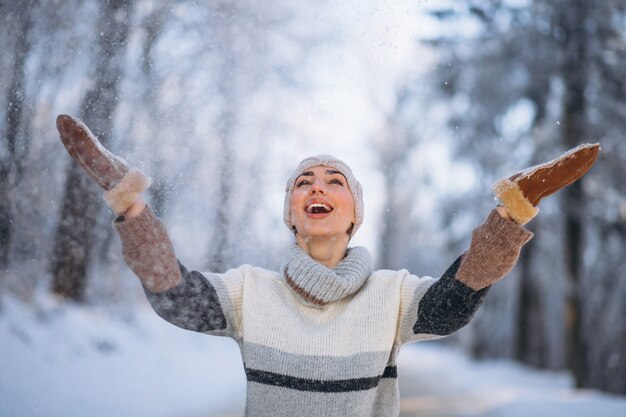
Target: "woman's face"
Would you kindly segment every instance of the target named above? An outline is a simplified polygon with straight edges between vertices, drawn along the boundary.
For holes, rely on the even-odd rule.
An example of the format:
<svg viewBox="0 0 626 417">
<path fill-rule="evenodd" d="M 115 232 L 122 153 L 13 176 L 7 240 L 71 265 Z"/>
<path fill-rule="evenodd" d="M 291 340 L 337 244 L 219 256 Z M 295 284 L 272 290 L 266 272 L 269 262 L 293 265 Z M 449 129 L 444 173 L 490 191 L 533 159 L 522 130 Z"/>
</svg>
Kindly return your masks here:
<svg viewBox="0 0 626 417">
<path fill-rule="evenodd" d="M 291 222 L 296 227 L 298 239 L 327 238 L 331 239 L 339 237 L 343 238 L 347 237 L 347 232 L 355 221 L 355 207 L 352 194 L 348 186 L 346 178 L 339 172 L 332 168 L 324 166 L 314 166 L 296 178 L 290 201 L 290 208 Z"/>
</svg>

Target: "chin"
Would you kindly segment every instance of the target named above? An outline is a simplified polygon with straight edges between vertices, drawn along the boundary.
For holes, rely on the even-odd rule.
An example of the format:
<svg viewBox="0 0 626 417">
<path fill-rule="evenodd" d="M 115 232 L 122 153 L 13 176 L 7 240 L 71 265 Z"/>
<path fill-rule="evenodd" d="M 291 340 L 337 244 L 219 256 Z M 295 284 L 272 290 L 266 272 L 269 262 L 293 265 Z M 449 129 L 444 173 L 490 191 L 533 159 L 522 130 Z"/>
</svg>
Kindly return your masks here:
<svg viewBox="0 0 626 417">
<path fill-rule="evenodd" d="M 303 239 L 313 239 L 317 240 L 324 239 L 334 240 L 343 237 L 348 237 L 344 229 L 330 228 L 317 226 L 319 227 L 312 227 L 304 228 L 300 233 Z"/>
</svg>

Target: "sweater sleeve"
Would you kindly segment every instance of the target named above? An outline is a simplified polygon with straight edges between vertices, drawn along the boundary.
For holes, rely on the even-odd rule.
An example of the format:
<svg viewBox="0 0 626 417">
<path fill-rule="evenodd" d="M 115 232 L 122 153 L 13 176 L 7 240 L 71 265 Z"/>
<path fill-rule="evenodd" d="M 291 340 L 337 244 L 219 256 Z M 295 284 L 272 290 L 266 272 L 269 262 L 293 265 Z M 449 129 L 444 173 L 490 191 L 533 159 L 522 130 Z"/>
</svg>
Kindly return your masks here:
<svg viewBox="0 0 626 417">
<path fill-rule="evenodd" d="M 522 246 L 532 238 L 533 234 L 511 221 L 504 219 L 494 209 L 484 223 L 473 231 L 470 248 L 452 264 L 439 280 L 419 279 L 410 275 L 403 280 L 401 291 L 401 322 L 400 338 L 402 343 L 418 340 L 431 339 L 448 335 L 465 326 L 471 319 L 484 300 L 490 286 L 510 272 L 518 259 Z"/>
<path fill-rule="evenodd" d="M 196 271 L 190 271 L 177 260 L 171 241 L 164 225 L 147 206 L 139 216 L 127 219 L 119 218 L 114 222 L 114 227 L 121 239 L 123 256 L 127 264 L 140 279 L 148 300 L 157 314 L 167 321 L 184 329 L 217 335 L 224 335 L 238 339 L 240 316 L 235 309 L 242 304 L 236 300 L 242 296 L 243 273 L 238 270 L 231 270 L 224 274 L 201 273 Z"/>
</svg>

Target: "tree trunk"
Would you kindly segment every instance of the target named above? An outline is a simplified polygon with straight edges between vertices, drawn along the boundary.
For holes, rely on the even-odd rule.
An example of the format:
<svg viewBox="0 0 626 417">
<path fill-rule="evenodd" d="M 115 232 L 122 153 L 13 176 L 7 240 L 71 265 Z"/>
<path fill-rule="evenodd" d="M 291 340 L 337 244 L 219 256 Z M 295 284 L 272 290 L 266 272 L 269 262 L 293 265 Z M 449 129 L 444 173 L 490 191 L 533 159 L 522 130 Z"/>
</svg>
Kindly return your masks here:
<svg viewBox="0 0 626 417">
<path fill-rule="evenodd" d="M 377 155 L 384 181 L 385 205 L 383 209 L 380 236 L 381 245 L 379 259 L 379 267 L 386 269 L 397 269 L 406 267 L 404 257 L 408 249 L 406 239 L 410 229 L 411 209 L 413 203 L 407 195 L 403 193 L 404 189 L 398 184 L 398 180 L 406 168 L 407 160 L 418 140 L 417 133 L 407 126 L 402 116 L 409 96 L 407 87 L 404 87 L 396 91 L 395 104 L 386 120 L 385 127 L 375 145 Z"/>
<path fill-rule="evenodd" d="M 548 347 L 547 334 L 545 326 L 546 312 L 544 307 L 545 297 L 545 292 L 541 290 L 532 269 L 537 247 L 537 241 L 533 239 L 526 244 L 521 253 L 519 261 L 520 280 L 518 292 L 517 316 L 515 325 L 514 354 L 516 359 L 536 367 L 546 367 L 548 363 Z M 528 88 L 528 95 L 535 106 L 536 112 L 532 125 L 533 130 L 542 126 L 546 119 L 547 114 L 548 86 L 541 83 L 531 83 Z M 536 150 L 530 164 L 535 165 L 542 162 Z M 540 219 L 536 219 L 529 227 L 530 231 L 535 231 Z M 536 144 L 537 139 L 533 138 Z"/>
<path fill-rule="evenodd" d="M 580 181 L 566 188 L 563 192 L 561 200 L 565 224 L 564 248 L 568 285 L 565 304 L 567 363 L 575 379 L 577 388 L 585 386 L 587 353 L 582 331 L 582 308 L 580 292 L 582 277 L 583 239 L 582 233 L 584 198 Z M 562 27 L 566 34 L 564 49 L 565 57 L 562 69 L 562 77 L 564 82 L 562 142 L 566 148 L 571 148 L 585 141 L 586 123 L 585 116 L 587 104 L 585 94 L 588 75 L 588 59 L 585 28 L 585 22 L 588 10 L 587 0 L 577 0 L 570 3 L 572 7 L 562 12 Z"/>
<path fill-rule="evenodd" d="M 0 161 L 0 269 L 8 268 L 13 231 L 13 221 L 14 191 L 21 175 L 23 160 L 26 155 L 30 139 L 24 130 L 25 123 L 23 115 L 24 111 L 25 89 L 25 63 L 31 48 L 30 34 L 33 23 L 32 14 L 34 2 L 29 1 L 19 7 L 19 10 L 15 11 L 17 24 L 13 63 L 7 100 L 5 143 L 7 151 Z"/>
<path fill-rule="evenodd" d="M 230 102 L 225 105 L 217 125 L 217 132 L 221 147 L 221 152 L 218 159 L 219 180 L 218 191 L 216 196 L 217 208 L 216 216 L 213 227 L 213 236 L 212 253 L 210 257 L 210 270 L 214 272 L 222 272 L 226 270 L 227 266 L 227 258 L 226 254 L 229 246 L 229 240 L 231 217 L 230 207 L 232 196 L 232 184 L 234 180 L 232 143 L 231 143 L 235 120 L 235 113 Z"/>
<path fill-rule="evenodd" d="M 380 238 L 381 245 L 380 250 L 380 267 L 384 269 L 392 269 L 394 264 L 395 242 L 394 237 L 397 237 L 395 224 L 399 221 L 395 203 L 396 199 L 395 172 L 397 168 L 387 161 L 383 161 L 382 165 L 384 166 L 382 170 L 384 177 L 385 188 L 384 189 L 386 203 L 383 212 L 383 221 L 381 225 Z"/>
<path fill-rule="evenodd" d="M 154 69 L 153 50 L 162 31 L 166 18 L 166 11 L 169 6 L 169 1 L 166 4 L 151 13 L 144 21 L 143 26 L 145 33 L 145 38 L 142 49 L 141 68 L 145 83 L 143 93 L 146 121 L 146 126 L 149 130 L 149 135 L 156 139 L 160 132 L 162 132 L 164 122 L 159 107 L 157 94 L 159 86 L 155 74 Z M 163 215 L 166 202 L 168 196 L 167 189 L 167 182 L 161 169 L 156 166 L 160 162 L 156 162 L 154 168 L 151 172 L 152 184 L 148 191 L 151 198 L 150 204 L 153 211 L 159 216 Z"/>
<path fill-rule="evenodd" d="M 516 335 L 515 356 L 518 360 L 536 367 L 547 367 L 547 351 L 546 332 L 544 324 L 545 316 L 543 305 L 544 300 L 538 283 L 532 271 L 532 263 L 537 243 L 532 239 L 524 248 L 520 256 L 519 268 L 520 272 L 520 280 L 518 294 L 518 306 L 516 328 Z"/>
<path fill-rule="evenodd" d="M 74 162 L 69 165 L 59 223 L 57 228 L 51 265 L 51 271 L 53 276 L 52 289 L 56 294 L 77 301 L 84 301 L 86 285 L 98 211 L 101 206 L 100 190 Z M 122 76 L 122 66 L 128 36 L 130 11 L 132 2 L 128 0 L 104 1 L 100 23 L 96 29 L 100 34 L 97 48 L 95 73 L 93 86 L 86 94 L 81 104 L 80 117 L 106 147 L 110 139 L 113 122 L 113 116 L 117 103 L 118 84 Z"/>
<path fill-rule="evenodd" d="M 232 185 L 235 180 L 233 166 L 233 148 L 232 141 L 236 123 L 237 111 L 237 101 L 235 89 L 235 73 L 237 69 L 237 62 L 232 50 L 233 40 L 233 19 L 237 17 L 225 11 L 220 11 L 225 13 L 226 22 L 222 32 L 222 44 L 224 52 L 224 60 L 221 66 L 218 85 L 218 91 L 222 100 L 222 108 L 216 124 L 216 131 L 221 151 L 217 159 L 219 180 L 218 189 L 215 201 L 217 202 L 216 215 L 213 225 L 213 241 L 211 247 L 211 253 L 209 257 L 209 270 L 216 272 L 224 272 L 227 267 L 227 254 L 229 247 L 229 236 L 231 231 L 232 213 L 230 209 L 232 197 Z"/>
</svg>

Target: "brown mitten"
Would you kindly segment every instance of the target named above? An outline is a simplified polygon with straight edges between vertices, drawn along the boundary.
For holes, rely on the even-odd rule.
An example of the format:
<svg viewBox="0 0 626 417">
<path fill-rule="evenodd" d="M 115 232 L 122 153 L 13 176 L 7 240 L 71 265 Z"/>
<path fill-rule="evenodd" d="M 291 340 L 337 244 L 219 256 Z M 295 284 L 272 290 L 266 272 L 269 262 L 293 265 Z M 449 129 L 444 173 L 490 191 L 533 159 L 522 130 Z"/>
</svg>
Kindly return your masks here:
<svg viewBox="0 0 626 417">
<path fill-rule="evenodd" d="M 600 144 L 584 144 L 570 150 L 554 160 L 529 168 L 510 177 L 498 180 L 493 186 L 493 190 L 516 223 L 522 225 L 527 223 L 536 216 L 539 210 L 537 206 L 541 199 L 554 193 L 581 178 L 591 167 L 594 163 L 600 150 Z"/>
<path fill-rule="evenodd" d="M 104 198 L 107 203 L 116 214 L 120 214 L 126 211 L 143 191 L 150 186 L 150 178 L 140 170 L 133 168 L 129 168 L 126 162 L 108 151 L 85 125 L 79 120 L 67 115 L 58 115 L 57 120 L 57 128 L 60 134 L 61 141 L 70 155 L 87 173 L 93 179 L 105 190 Z"/>
</svg>

